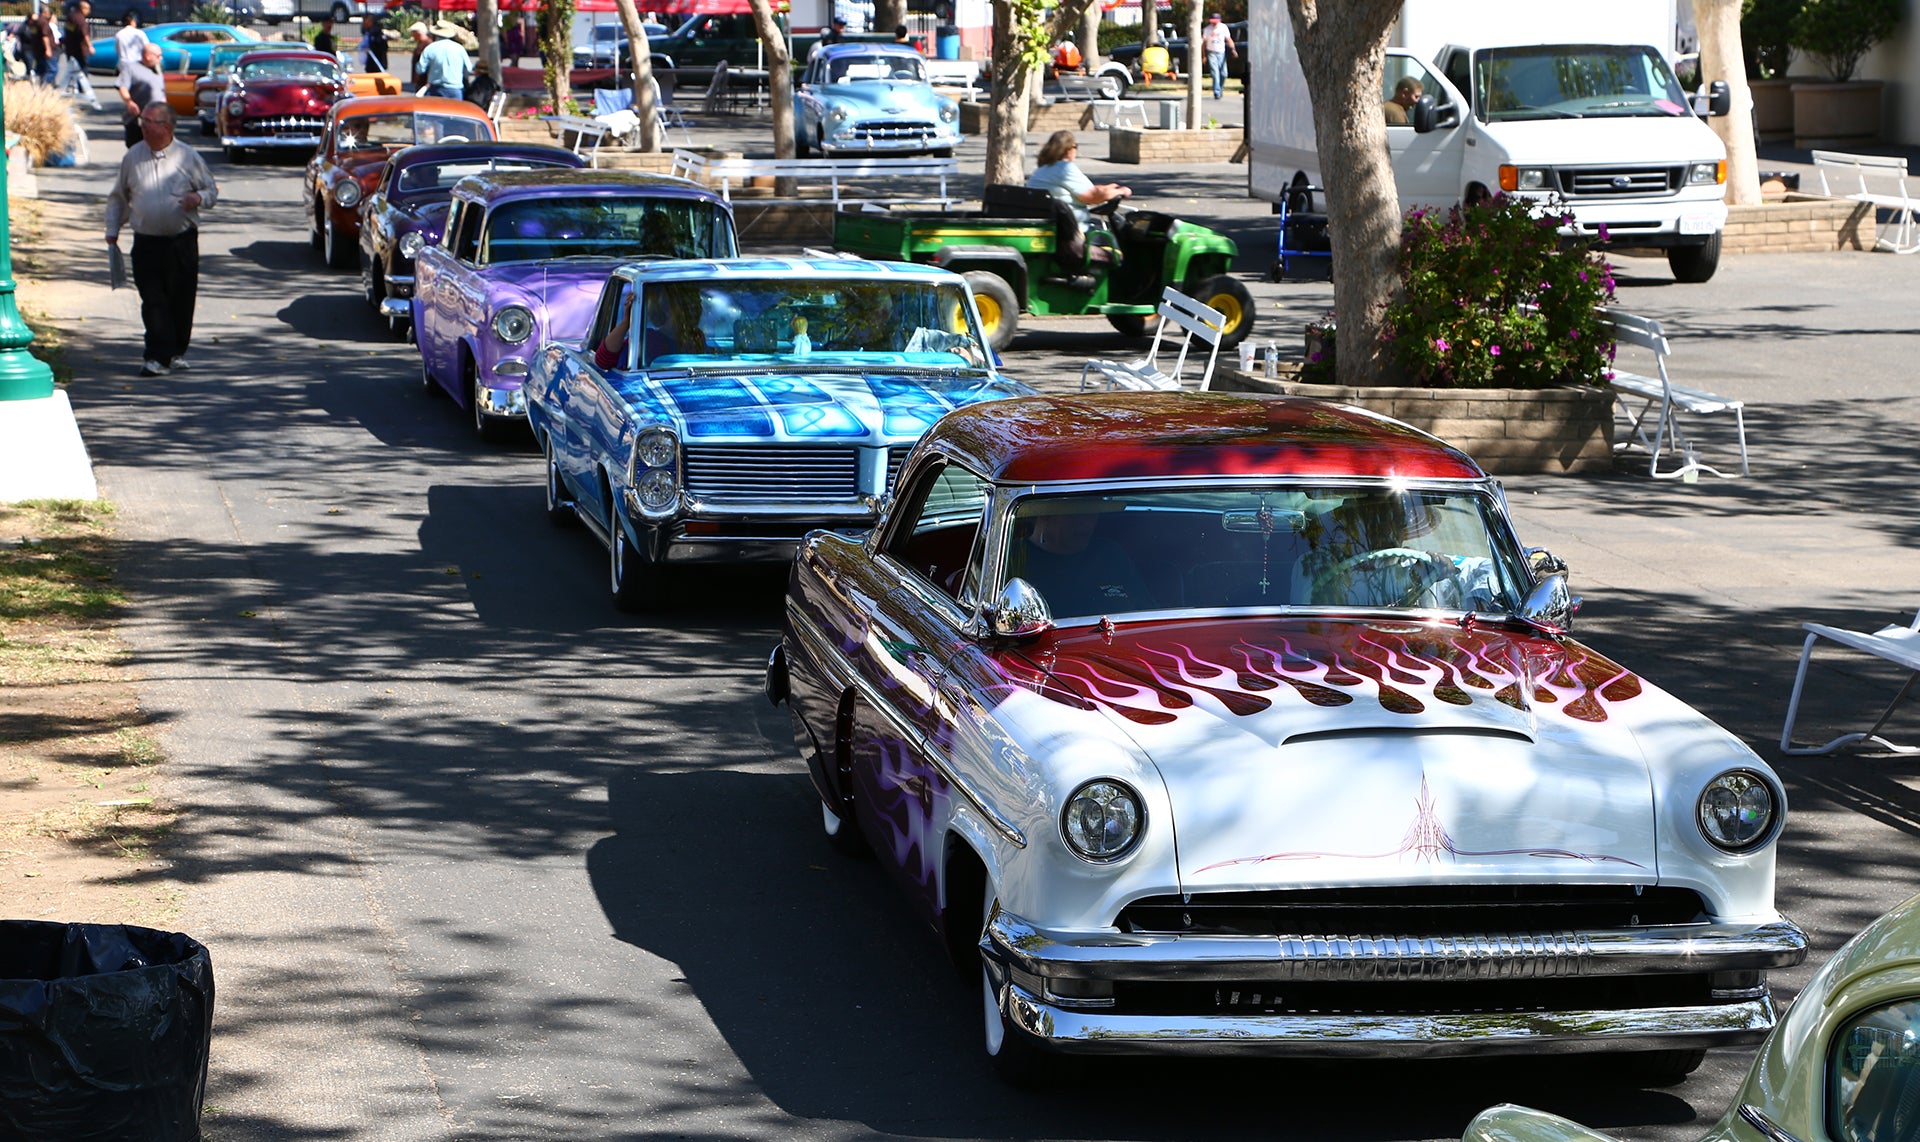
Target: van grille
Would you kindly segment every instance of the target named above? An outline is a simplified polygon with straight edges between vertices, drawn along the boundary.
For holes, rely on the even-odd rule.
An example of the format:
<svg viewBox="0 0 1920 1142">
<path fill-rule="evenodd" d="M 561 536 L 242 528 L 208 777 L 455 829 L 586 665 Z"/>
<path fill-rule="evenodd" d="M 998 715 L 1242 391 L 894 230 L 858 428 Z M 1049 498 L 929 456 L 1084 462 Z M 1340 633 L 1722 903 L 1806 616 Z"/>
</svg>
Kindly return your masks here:
<svg viewBox="0 0 1920 1142">
<path fill-rule="evenodd" d="M 1557 172 L 1562 192 L 1570 197 L 1606 197 L 1660 195 L 1677 192 L 1685 173 L 1685 167 L 1621 167 L 1561 169 Z"/>
</svg>

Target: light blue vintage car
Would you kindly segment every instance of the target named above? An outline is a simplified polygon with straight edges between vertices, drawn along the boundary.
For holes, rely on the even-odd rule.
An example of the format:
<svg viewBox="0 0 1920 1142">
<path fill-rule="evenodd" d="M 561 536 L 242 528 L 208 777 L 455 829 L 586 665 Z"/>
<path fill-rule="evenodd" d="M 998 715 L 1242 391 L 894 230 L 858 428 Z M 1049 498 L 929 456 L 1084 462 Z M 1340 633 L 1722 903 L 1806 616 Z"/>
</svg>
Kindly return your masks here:
<svg viewBox="0 0 1920 1142">
<path fill-rule="evenodd" d="M 795 92 L 797 147 L 803 156 L 816 152 L 831 158 L 856 154 L 949 156 L 961 140 L 957 102 L 934 91 L 921 56 L 909 45 L 874 43 L 844 43 L 821 48 L 809 64 Z"/>
<path fill-rule="evenodd" d="M 911 445 L 942 415 L 958 407 L 1030 391 L 996 372 L 965 278 L 935 267 L 845 259 L 760 258 L 645 262 L 622 266 L 608 277 L 585 340 L 544 345 L 525 388 L 529 422 L 546 460 L 546 510 L 555 523 L 583 522 L 610 550 L 610 593 L 622 609 L 642 609 L 657 600 L 663 564 L 701 561 L 788 561 L 805 533 L 820 528 L 863 530 L 871 526 Z"/>
</svg>

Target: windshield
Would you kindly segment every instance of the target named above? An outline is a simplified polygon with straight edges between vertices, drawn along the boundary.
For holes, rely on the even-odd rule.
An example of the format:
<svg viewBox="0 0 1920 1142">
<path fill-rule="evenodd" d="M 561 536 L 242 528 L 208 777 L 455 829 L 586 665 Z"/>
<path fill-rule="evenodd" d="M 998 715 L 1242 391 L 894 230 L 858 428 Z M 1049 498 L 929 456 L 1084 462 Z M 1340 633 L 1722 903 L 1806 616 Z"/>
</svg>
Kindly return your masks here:
<svg viewBox="0 0 1920 1142">
<path fill-rule="evenodd" d="M 340 121 L 338 150 L 345 150 L 439 142 L 490 140 L 492 136 L 484 120 L 441 114 L 402 113 L 354 116 Z"/>
<path fill-rule="evenodd" d="M 1491 122 L 1549 118 L 1575 118 L 1611 116 L 1678 116 L 1690 114 L 1686 99 L 1665 60 L 1653 48 L 1629 46 L 1557 45 L 1483 50 L 1474 54 L 1472 100 L 1483 121 Z"/>
<path fill-rule="evenodd" d="M 988 359 L 971 318 L 963 282 L 920 279 L 860 281 L 783 278 L 757 281 L 689 281 L 646 284 L 642 299 L 647 333 L 640 348 L 642 366 L 696 366 L 720 362 L 810 359 L 817 363 L 843 363 L 865 367 L 877 365 L 983 366 Z"/>
<path fill-rule="evenodd" d="M 672 198 L 585 195 L 570 197 L 520 198 L 495 206 L 488 217 L 478 264 L 487 265 L 586 256 L 600 259 L 669 258 L 719 258 L 735 256 L 733 233 L 723 207 L 708 201 Z"/>
<path fill-rule="evenodd" d="M 337 65 L 327 60 L 301 58 L 297 59 L 281 58 L 277 59 L 243 61 L 239 70 L 242 80 L 264 80 L 295 79 L 319 82 L 339 79 L 341 74 Z"/>
<path fill-rule="evenodd" d="M 464 177 L 490 172 L 539 170 L 572 167 L 572 163 L 556 162 L 533 158 L 504 158 L 462 159 L 439 162 L 420 162 L 407 166 L 398 173 L 398 184 L 394 193 L 401 195 L 438 193 L 439 197 L 446 198 L 456 183 Z"/>
<path fill-rule="evenodd" d="M 838 57 L 829 63 L 827 80 L 832 83 L 846 83 L 860 81 L 884 81 L 888 80 L 917 83 L 926 81 L 924 67 L 920 59 L 903 55 L 876 55 L 859 57 Z"/>
<path fill-rule="evenodd" d="M 1490 497 L 1473 492 L 1394 489 L 1383 484 L 1326 486 L 1277 484 L 1181 490 L 1120 490 L 1022 497 L 1013 510 L 1004 577 L 1026 579 L 1060 619 L 1170 610 L 1273 607 L 1515 613 L 1526 592 L 1522 558 L 1506 539 Z"/>
</svg>

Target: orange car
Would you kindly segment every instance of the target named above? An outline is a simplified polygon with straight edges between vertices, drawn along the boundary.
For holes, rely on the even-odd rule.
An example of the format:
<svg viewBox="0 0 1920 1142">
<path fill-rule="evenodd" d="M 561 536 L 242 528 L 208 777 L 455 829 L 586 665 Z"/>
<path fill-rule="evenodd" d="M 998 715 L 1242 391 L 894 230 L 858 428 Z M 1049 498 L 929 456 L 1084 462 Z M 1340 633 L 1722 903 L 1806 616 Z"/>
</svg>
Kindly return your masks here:
<svg viewBox="0 0 1920 1142">
<path fill-rule="evenodd" d="M 352 270 L 358 266 L 359 205 L 373 189 L 390 152 L 418 143 L 496 140 L 497 132 L 482 108 L 463 101 L 434 97 L 396 95 L 346 99 L 330 110 L 320 144 L 304 175 L 304 199 L 313 247 L 321 250 L 329 267 Z"/>
</svg>

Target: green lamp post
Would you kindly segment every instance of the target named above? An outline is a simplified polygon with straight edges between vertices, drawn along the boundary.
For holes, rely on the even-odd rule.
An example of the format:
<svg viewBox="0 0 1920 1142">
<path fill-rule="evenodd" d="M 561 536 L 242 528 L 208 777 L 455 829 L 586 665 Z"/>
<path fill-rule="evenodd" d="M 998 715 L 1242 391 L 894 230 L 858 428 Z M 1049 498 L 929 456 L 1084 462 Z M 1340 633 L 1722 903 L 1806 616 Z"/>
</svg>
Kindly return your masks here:
<svg viewBox="0 0 1920 1142">
<path fill-rule="evenodd" d="M 52 369 L 28 351 L 33 335 L 18 311 L 12 274 L 10 216 L 7 199 L 7 165 L 4 155 L 0 155 L 0 401 L 40 399 L 51 397 L 56 389 Z M 4 80 L 0 78 L 0 122 L 4 121 Z"/>
</svg>

